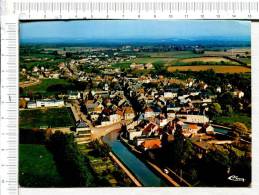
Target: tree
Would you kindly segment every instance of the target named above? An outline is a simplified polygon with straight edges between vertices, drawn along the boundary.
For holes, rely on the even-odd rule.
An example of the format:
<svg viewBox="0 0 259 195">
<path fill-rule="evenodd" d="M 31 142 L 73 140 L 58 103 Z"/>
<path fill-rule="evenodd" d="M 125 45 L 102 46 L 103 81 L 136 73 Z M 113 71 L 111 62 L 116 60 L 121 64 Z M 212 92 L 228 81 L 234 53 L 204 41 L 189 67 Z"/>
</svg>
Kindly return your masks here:
<svg viewBox="0 0 259 195">
<path fill-rule="evenodd" d="M 176 166 L 181 168 L 185 163 L 186 165 L 187 160 L 192 157 L 194 153 L 193 146 L 190 140 L 185 138 L 180 129 L 178 129 L 180 127 L 178 127 L 175 133 L 174 136 L 175 139 L 173 143 L 173 162 Z"/>
<path fill-rule="evenodd" d="M 218 98 L 220 104 L 223 105 L 232 105 L 233 101 L 233 98 L 231 93 L 228 92 L 223 94 Z M 224 107 L 223 109 L 225 109 Z"/>
<path fill-rule="evenodd" d="M 233 109 L 231 105 L 226 105 L 226 110 L 228 114 L 228 115 L 232 115 L 233 111 Z"/>
<path fill-rule="evenodd" d="M 185 139 L 184 146 L 184 148 L 182 156 L 182 163 L 185 164 L 186 164 L 186 162 L 187 160 L 192 158 L 195 153 L 194 148 L 193 150 L 193 146 L 190 140 L 191 139 Z"/>
<path fill-rule="evenodd" d="M 208 185 L 219 186 L 224 186 L 226 185 L 228 173 L 227 174 L 228 169 L 231 165 L 231 162 L 229 157 L 228 154 L 222 151 L 216 150 L 210 150 L 205 156 L 202 160 L 199 167 L 200 171 L 200 175 L 203 179 Z"/>
<path fill-rule="evenodd" d="M 222 112 L 221 105 L 218 103 L 213 103 L 210 108 L 210 113 L 213 115 L 218 115 L 222 114 Z"/>
<path fill-rule="evenodd" d="M 19 107 L 22 108 L 26 108 L 27 104 L 27 101 L 23 98 L 22 97 L 19 101 Z"/>
<path fill-rule="evenodd" d="M 54 134 L 50 135 L 49 139 L 46 145 L 49 151 L 53 154 L 55 162 L 56 162 L 57 168 L 60 174 L 63 178 L 67 186 L 75 187 L 84 186 L 91 186 L 93 181 L 93 177 L 91 171 L 90 165 L 88 161 L 79 151 L 75 142 L 72 134 L 65 134 L 57 130 Z"/>
<path fill-rule="evenodd" d="M 248 133 L 248 129 L 245 124 L 239 122 L 235 122 L 233 125 L 232 130 L 235 136 L 236 135 L 242 136 Z"/>
<path fill-rule="evenodd" d="M 19 93 L 21 97 L 21 93 L 22 95 L 24 93 L 24 89 L 21 87 L 19 87 Z"/>
</svg>

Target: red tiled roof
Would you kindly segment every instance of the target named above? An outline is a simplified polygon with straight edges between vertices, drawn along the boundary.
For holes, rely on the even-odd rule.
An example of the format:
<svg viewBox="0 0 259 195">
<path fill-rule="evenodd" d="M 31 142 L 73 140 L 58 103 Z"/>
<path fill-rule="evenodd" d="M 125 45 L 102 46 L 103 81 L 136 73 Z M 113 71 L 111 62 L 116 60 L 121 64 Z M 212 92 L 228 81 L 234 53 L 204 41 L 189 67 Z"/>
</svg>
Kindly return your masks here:
<svg viewBox="0 0 259 195">
<path fill-rule="evenodd" d="M 141 145 L 143 147 L 147 149 L 154 149 L 162 147 L 161 146 L 161 140 L 159 139 L 153 139 L 149 140 L 145 140 Z"/>
<path fill-rule="evenodd" d="M 143 133 L 147 133 L 151 131 L 151 128 L 152 130 L 155 126 L 156 128 L 156 125 L 152 123 L 150 123 L 144 127 L 143 132 Z"/>
<path fill-rule="evenodd" d="M 188 128 L 193 129 L 198 129 L 198 128 L 197 124 L 190 124 L 189 123 Z"/>
<path fill-rule="evenodd" d="M 132 107 L 126 107 L 124 108 L 125 112 L 126 113 L 134 113 L 134 111 Z"/>
<path fill-rule="evenodd" d="M 122 110 L 121 109 L 117 109 L 116 114 L 120 115 L 121 116 L 125 115 L 124 114 Z"/>
</svg>

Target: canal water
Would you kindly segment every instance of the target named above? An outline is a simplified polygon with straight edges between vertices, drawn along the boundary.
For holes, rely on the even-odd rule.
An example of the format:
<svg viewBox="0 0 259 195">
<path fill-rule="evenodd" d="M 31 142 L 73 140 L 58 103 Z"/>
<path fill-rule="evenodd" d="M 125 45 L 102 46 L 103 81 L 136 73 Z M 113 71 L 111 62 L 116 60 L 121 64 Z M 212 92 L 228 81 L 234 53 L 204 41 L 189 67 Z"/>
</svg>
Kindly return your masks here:
<svg viewBox="0 0 259 195">
<path fill-rule="evenodd" d="M 154 187 L 167 186 L 166 182 L 161 178 L 158 176 L 153 172 L 140 160 L 124 145 L 118 139 L 118 132 L 115 131 L 110 133 L 103 138 L 103 141 L 108 144 L 116 155 L 126 166 L 137 178 L 145 187 Z M 218 127 L 214 127 L 215 132 L 224 133 L 222 134 L 227 134 L 228 130 L 223 128 Z"/>
<path fill-rule="evenodd" d="M 144 163 L 140 160 L 124 145 L 117 139 L 118 135 L 118 132 L 112 132 L 104 137 L 103 140 L 106 143 L 110 146 L 112 150 L 116 155 L 126 166 L 137 178 L 143 185 L 145 187 L 154 187 L 167 186 L 167 185 L 164 180 L 151 171 Z"/>
<path fill-rule="evenodd" d="M 220 127 L 214 127 L 216 126 L 213 127 L 215 132 L 221 133 L 226 135 L 227 134 L 228 134 L 229 129 L 224 128 Z"/>
</svg>

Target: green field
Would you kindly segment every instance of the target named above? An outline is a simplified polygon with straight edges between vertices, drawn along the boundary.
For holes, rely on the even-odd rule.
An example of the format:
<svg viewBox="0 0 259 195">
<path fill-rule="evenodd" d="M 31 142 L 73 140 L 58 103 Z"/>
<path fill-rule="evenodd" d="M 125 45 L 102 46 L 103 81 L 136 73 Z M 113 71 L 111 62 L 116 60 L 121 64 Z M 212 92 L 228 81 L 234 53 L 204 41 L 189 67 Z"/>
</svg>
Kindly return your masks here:
<svg viewBox="0 0 259 195">
<path fill-rule="evenodd" d="M 68 108 L 64 107 L 65 108 L 57 108 L 45 109 L 25 110 L 20 110 L 19 122 L 20 128 L 39 128 L 43 126 L 54 127 L 70 127 L 75 125 L 75 122 L 72 111 Z"/>
<path fill-rule="evenodd" d="M 165 65 L 169 66 L 170 65 L 174 65 L 178 60 L 186 58 L 200 57 L 204 55 L 202 54 L 196 54 L 191 51 L 172 51 L 168 52 L 141 52 L 140 54 L 144 56 L 142 57 L 138 57 L 129 61 L 112 64 L 112 67 L 117 68 L 122 68 L 129 69 L 131 64 L 133 63 L 144 64 L 150 63 L 154 64 Z"/>
<path fill-rule="evenodd" d="M 240 58 L 239 60 L 242 62 L 246 63 L 248 66 L 251 66 L 251 58 Z"/>
<path fill-rule="evenodd" d="M 141 58 L 137 58 L 133 60 L 132 61 L 136 63 L 140 63 L 144 64 L 149 63 L 155 63 L 160 62 L 169 63 L 177 59 L 169 57 L 143 57 Z"/>
<path fill-rule="evenodd" d="M 238 113 L 234 113 L 230 116 L 223 116 L 223 115 L 221 116 L 213 117 L 213 119 L 212 119 L 215 123 L 220 124 L 226 125 L 228 126 L 232 126 L 233 123 L 238 122 L 244 123 L 250 130 L 251 128 L 251 116 L 249 116 L 245 114 Z"/>
<path fill-rule="evenodd" d="M 203 54 L 196 54 L 192 52 L 194 51 L 170 51 L 168 52 L 142 52 L 141 54 L 149 56 L 153 58 L 176 58 L 181 59 L 179 58 L 184 58 L 199 57 L 205 55 Z"/>
<path fill-rule="evenodd" d="M 59 187 L 63 186 L 63 182 L 62 179 L 57 171 L 57 169 L 51 153 L 46 149 L 44 145 L 28 144 L 20 144 L 19 147 L 19 184 L 23 187 Z"/>
<path fill-rule="evenodd" d="M 19 66 L 20 69 L 25 68 L 28 70 L 32 70 L 34 66 L 39 67 L 43 67 L 48 69 L 57 70 L 58 68 L 58 64 L 66 61 L 66 59 L 60 56 L 53 53 L 53 51 L 47 52 L 45 52 L 38 48 L 26 47 L 20 47 L 20 61 Z"/>
<path fill-rule="evenodd" d="M 122 62 L 118 63 L 112 64 L 112 67 L 115 68 L 123 68 L 127 69 L 131 67 L 129 66 L 133 63 L 131 62 Z"/>
<path fill-rule="evenodd" d="M 54 93 L 52 92 L 47 91 L 48 87 L 53 86 L 51 85 L 56 85 L 60 84 L 64 85 L 68 85 L 71 83 L 67 80 L 63 79 L 43 79 L 40 84 L 24 88 L 24 92 L 25 94 L 30 92 L 30 91 L 34 93 L 41 93 L 48 94 L 50 95 Z"/>
</svg>

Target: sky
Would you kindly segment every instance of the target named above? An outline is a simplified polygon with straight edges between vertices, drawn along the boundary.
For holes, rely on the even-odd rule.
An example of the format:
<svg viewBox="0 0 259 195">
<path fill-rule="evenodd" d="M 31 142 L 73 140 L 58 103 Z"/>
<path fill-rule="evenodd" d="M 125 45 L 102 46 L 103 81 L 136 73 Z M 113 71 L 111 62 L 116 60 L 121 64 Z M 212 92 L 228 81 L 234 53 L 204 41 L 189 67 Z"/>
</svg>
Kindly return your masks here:
<svg viewBox="0 0 259 195">
<path fill-rule="evenodd" d="M 170 38 L 193 39 L 201 37 L 236 37 L 237 39 L 243 37 L 250 38 L 251 29 L 249 21 L 220 20 L 73 20 L 69 21 L 48 21 L 40 22 L 20 23 L 20 35 L 21 41 L 32 40 L 37 41 L 52 39 L 63 39 L 78 40 L 82 39 L 86 40 L 101 39 L 99 40 L 110 39 L 159 39 Z"/>
</svg>

